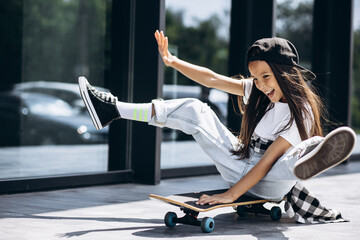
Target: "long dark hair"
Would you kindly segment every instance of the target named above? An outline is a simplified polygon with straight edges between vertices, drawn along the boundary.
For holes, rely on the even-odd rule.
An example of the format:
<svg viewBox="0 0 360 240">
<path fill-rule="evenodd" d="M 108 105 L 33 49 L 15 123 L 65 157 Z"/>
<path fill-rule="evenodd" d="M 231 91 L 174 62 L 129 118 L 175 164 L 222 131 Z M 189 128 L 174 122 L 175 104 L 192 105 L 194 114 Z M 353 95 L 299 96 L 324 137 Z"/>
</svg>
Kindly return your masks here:
<svg viewBox="0 0 360 240">
<path fill-rule="evenodd" d="M 316 135 L 322 136 L 323 132 L 321 124 L 321 119 L 324 118 L 324 109 L 322 101 L 311 85 L 307 83 L 309 77 L 306 71 L 297 68 L 297 67 L 272 63 L 267 62 L 272 70 L 277 81 L 288 103 L 291 115 L 289 121 L 283 129 L 279 130 L 278 134 L 289 129 L 294 120 L 297 126 L 301 139 L 303 140 Z M 243 117 L 239 137 L 240 147 L 232 151 L 232 153 L 242 159 L 250 157 L 250 151 L 249 150 L 251 138 L 257 125 L 267 111 L 268 111 L 275 106 L 264 93 L 263 93 L 253 84 L 252 90 L 249 97 L 247 105 L 244 105 L 242 96 L 238 96 L 238 105 L 241 113 L 243 113 Z M 311 128 L 309 132 L 309 136 L 305 124 L 305 120 L 312 120 Z"/>
</svg>

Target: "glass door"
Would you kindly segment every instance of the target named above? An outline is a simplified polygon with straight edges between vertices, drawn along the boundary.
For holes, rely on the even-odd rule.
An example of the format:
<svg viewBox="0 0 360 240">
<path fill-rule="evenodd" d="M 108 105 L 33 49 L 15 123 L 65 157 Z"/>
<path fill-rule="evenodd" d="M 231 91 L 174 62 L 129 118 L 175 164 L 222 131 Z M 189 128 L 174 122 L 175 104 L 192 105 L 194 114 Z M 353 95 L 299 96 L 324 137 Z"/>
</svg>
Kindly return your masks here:
<svg viewBox="0 0 360 240">
<path fill-rule="evenodd" d="M 191 63 L 209 68 L 218 73 L 227 75 L 228 46 L 229 42 L 230 14 L 231 0 L 199 0 L 195 1 L 187 0 L 182 1 L 172 0 L 166 0 L 166 34 L 169 39 L 169 51 L 180 58 Z M 161 169 L 214 165 L 209 157 L 205 154 L 192 137 L 179 131 L 163 128 L 163 140 L 161 146 Z M 166 68 L 163 89 L 163 99 L 190 98 L 196 98 L 208 104 L 215 112 L 222 122 L 226 125 L 228 94 L 214 89 L 209 89 L 201 86 L 195 83 L 171 68 Z"/>
</svg>

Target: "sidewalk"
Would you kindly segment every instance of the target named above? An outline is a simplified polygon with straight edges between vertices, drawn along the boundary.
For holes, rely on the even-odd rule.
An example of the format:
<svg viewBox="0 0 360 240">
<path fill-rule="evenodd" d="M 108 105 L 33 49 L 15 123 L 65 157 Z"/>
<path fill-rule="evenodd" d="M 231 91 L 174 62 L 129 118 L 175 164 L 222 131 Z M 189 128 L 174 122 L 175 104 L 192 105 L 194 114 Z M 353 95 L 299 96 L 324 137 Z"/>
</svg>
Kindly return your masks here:
<svg viewBox="0 0 360 240">
<path fill-rule="evenodd" d="M 215 217 L 216 225 L 214 231 L 209 234 L 202 233 L 199 227 L 179 225 L 171 229 L 167 228 L 162 221 L 167 211 L 174 211 L 179 215 L 183 214 L 178 208 L 158 201 L 148 199 L 148 194 L 153 193 L 163 195 L 193 191 L 199 191 L 226 187 L 219 175 L 165 180 L 159 185 L 154 186 L 134 184 L 127 184 L 31 193 L 0 196 L 0 239 L 12 240 L 69 239 L 105 240 L 117 239 L 225 239 L 315 239 L 358 239 L 360 235 L 360 161 L 345 165 L 341 165 L 314 179 L 304 182 L 308 189 L 315 194 L 326 207 L 338 209 L 351 222 L 343 223 L 308 225 L 298 224 L 285 216 L 278 222 L 272 222 L 268 216 L 261 216 L 249 215 L 244 218 L 238 218 L 232 208 L 224 208 L 207 213 L 200 213 L 199 218 L 207 216 Z"/>
</svg>

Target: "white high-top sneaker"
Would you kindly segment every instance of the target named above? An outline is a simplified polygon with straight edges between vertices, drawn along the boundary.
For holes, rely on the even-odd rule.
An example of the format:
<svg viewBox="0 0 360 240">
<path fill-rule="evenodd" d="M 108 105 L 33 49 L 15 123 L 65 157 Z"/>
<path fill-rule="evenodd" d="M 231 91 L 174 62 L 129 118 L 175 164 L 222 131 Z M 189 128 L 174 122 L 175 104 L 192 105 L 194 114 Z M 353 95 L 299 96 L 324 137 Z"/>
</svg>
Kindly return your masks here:
<svg viewBox="0 0 360 240">
<path fill-rule="evenodd" d="M 356 140 L 356 134 L 351 128 L 347 127 L 340 127 L 330 132 L 320 143 L 316 144 L 305 149 L 304 153 L 295 164 L 294 171 L 295 176 L 303 180 L 311 178 L 339 164 L 348 158 L 353 150 Z"/>
</svg>

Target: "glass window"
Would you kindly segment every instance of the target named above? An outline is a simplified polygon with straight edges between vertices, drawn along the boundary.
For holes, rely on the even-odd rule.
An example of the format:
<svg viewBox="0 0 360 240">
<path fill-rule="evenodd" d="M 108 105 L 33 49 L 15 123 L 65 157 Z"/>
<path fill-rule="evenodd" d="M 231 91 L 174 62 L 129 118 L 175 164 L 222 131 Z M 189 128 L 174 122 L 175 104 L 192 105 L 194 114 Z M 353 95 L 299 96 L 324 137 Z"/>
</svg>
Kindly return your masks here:
<svg viewBox="0 0 360 240">
<path fill-rule="evenodd" d="M 178 56 L 182 59 L 201 66 L 207 67 L 218 73 L 227 75 L 228 46 L 229 42 L 230 14 L 231 0 L 196 0 L 198 1 L 186 0 L 181 1 L 175 0 L 166 0 L 166 34 L 169 39 L 169 51 Z M 212 108 L 223 123 L 226 124 L 228 94 L 214 89 L 210 89 L 200 86 L 174 70 L 170 68 L 166 68 L 165 73 L 165 79 L 163 89 L 163 99 L 185 98 L 190 97 L 199 99 L 206 103 Z M 209 165 L 213 164 L 209 158 L 201 149 L 193 139 L 192 136 L 187 135 L 179 131 L 163 129 L 163 141 L 161 147 L 161 169 L 171 168 Z"/>
<path fill-rule="evenodd" d="M 300 57 L 300 64 L 305 67 L 311 69 L 312 30 L 313 18 L 313 8 L 314 0 L 299 0 L 295 1 L 289 0 L 277 0 L 277 6 L 275 26 L 275 32 L 277 37 L 281 37 L 287 39 L 293 43 L 296 47 Z"/>
<path fill-rule="evenodd" d="M 352 87 L 351 110 L 352 113 L 351 118 L 352 127 L 357 134 L 358 141 L 354 151 L 355 154 L 360 154 L 360 0 L 355 0 L 353 6 L 353 64 Z"/>
<path fill-rule="evenodd" d="M 21 62 L 22 76 L 13 87 L 11 91 L 0 91 L 0 107 L 1 121 L 3 126 L 0 130 L 0 179 L 9 179 L 29 177 L 99 172 L 107 172 L 108 146 L 108 127 L 98 132 L 94 127 L 82 101 L 78 90 L 77 79 L 80 75 L 88 77 L 94 85 L 103 87 L 106 64 L 105 57 L 106 23 L 110 1 L 102 0 L 58 0 L 54 1 L 32 0 L 23 1 L 22 46 Z M 19 140 L 11 140 L 18 135 Z"/>
</svg>

